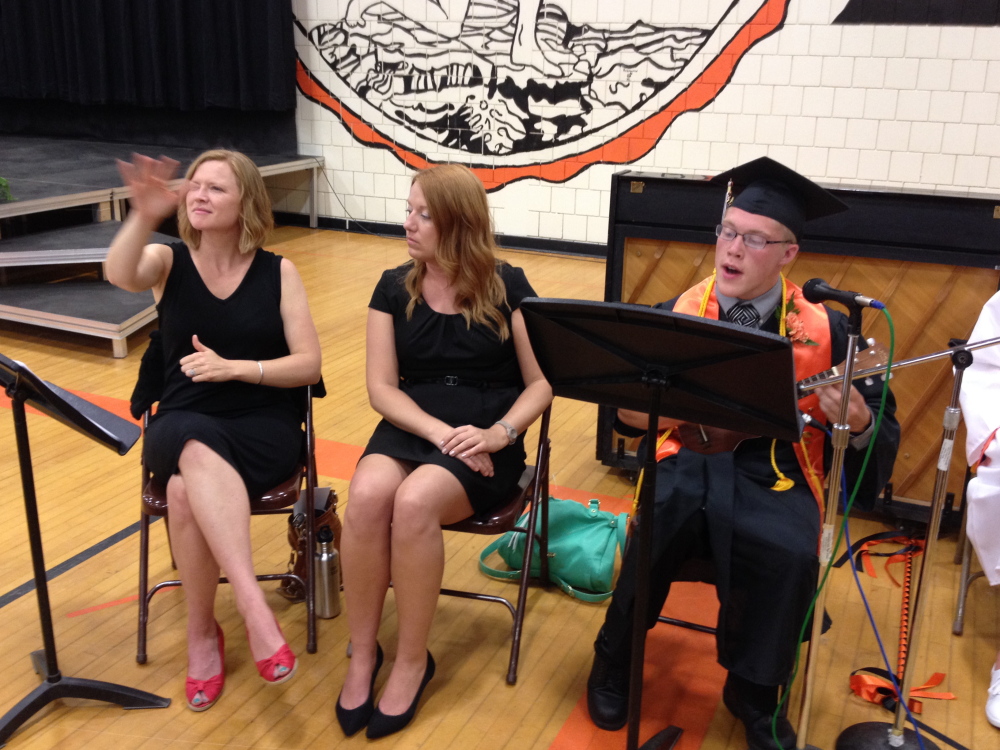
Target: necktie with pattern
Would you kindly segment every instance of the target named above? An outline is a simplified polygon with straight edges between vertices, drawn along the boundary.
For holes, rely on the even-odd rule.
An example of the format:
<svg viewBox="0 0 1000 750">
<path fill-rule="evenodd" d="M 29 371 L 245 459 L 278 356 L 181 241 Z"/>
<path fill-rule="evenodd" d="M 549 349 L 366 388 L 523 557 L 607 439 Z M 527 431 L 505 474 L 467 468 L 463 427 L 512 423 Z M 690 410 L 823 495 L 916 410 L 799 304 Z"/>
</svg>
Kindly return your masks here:
<svg viewBox="0 0 1000 750">
<path fill-rule="evenodd" d="M 743 301 L 735 304 L 730 308 L 727 314 L 727 318 L 731 322 L 741 326 L 755 328 L 759 326 L 760 318 L 758 311 L 751 303 Z"/>
</svg>

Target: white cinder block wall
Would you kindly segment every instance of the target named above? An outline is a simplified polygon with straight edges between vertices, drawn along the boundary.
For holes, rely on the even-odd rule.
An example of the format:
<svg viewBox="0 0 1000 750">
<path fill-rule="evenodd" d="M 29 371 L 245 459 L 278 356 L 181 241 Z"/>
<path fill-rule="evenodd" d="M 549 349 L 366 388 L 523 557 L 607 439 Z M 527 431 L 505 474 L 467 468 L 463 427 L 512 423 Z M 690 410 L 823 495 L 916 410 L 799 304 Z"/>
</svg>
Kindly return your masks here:
<svg viewBox="0 0 1000 750">
<path fill-rule="evenodd" d="M 729 18 L 735 27 L 766 5 L 771 14 L 780 5 L 776 30 L 748 50 L 713 100 L 699 110 L 680 113 L 641 158 L 626 164 L 599 163 L 593 152 L 581 160 L 594 162 L 566 180 L 548 181 L 529 176 L 490 191 L 496 230 L 504 235 L 601 244 L 607 240 L 611 174 L 624 169 L 710 174 L 766 154 L 817 180 L 846 186 L 919 189 L 978 195 L 1000 193 L 1000 27 L 847 25 L 833 24 L 848 0 L 740 0 Z M 382 109 L 347 85 L 313 42 L 316 27 L 347 29 L 373 12 L 374 0 L 294 0 L 297 50 L 302 67 L 336 97 L 323 106 L 300 92 L 297 113 L 299 152 L 325 157 L 327 179 L 320 186 L 319 214 L 334 218 L 400 224 L 412 169 L 392 151 L 394 145 L 439 161 L 461 161 L 486 168 L 549 163 L 574 156 L 572 142 L 558 140 L 525 153 L 470 153 L 444 147 L 409 131 L 391 105 Z M 543 4 L 536 39 L 561 26 L 542 23 L 548 13 L 602 38 L 665 34 L 670 29 L 704 31 L 721 22 L 731 0 L 561 0 Z M 404 52 L 426 57 L 428 69 L 463 65 L 468 56 L 491 51 L 475 45 L 487 37 L 469 34 L 470 24 L 484 26 L 513 14 L 538 0 L 441 0 L 441 8 L 459 13 L 465 8 L 464 25 L 443 19 L 432 0 L 386 0 L 387 5 L 428 35 L 452 40 L 449 52 L 404 35 Z M 664 100 L 653 97 L 635 107 L 630 121 L 617 121 L 583 138 L 588 148 L 606 143 L 664 107 Z M 585 77 L 571 67 L 552 68 L 538 49 L 529 49 L 532 63 L 517 80 L 572 81 Z M 595 83 L 593 96 L 602 101 L 642 74 L 666 75 L 661 69 L 636 67 L 629 78 L 624 66 Z M 278 190 L 278 210 L 307 211 L 306 185 L 292 181 Z M 575 104 L 532 102 L 541 115 L 576 114 Z M 370 14 L 364 27 L 391 46 L 393 22 L 376 23 Z M 376 82 L 396 91 L 403 83 L 388 69 Z M 491 52 L 511 57 L 516 53 L 504 37 Z M 498 119 L 488 135 L 502 142 L 507 124 Z M 419 99 L 423 111 L 431 111 L 437 102 L 433 90 Z M 444 88 L 440 102 L 455 102 L 456 90 Z M 484 95 L 476 104 L 493 107 L 497 102 Z M 329 42 L 341 55 L 350 46 Z M 364 142 L 374 132 L 378 145 Z"/>
</svg>

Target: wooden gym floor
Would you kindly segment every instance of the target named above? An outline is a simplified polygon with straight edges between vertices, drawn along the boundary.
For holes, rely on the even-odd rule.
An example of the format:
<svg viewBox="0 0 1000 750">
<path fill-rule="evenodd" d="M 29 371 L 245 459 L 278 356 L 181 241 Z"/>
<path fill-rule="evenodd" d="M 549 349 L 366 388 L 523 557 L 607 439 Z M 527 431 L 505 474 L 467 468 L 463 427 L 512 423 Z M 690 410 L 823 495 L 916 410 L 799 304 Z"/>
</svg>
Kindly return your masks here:
<svg viewBox="0 0 1000 750">
<path fill-rule="evenodd" d="M 57 702 L 40 712 L 8 741 L 11 748 L 296 748 L 362 747 L 364 735 L 343 739 L 332 712 L 345 668 L 346 619 L 319 620 L 319 654 L 305 655 L 302 608 L 268 593 L 291 644 L 301 658 L 300 672 L 288 686 L 264 686 L 253 667 L 230 592 L 220 586 L 217 613 L 227 637 L 227 683 L 220 703 L 202 715 L 184 709 L 183 684 L 185 673 L 183 594 L 174 590 L 159 595 L 153 604 L 147 665 L 135 664 L 137 545 L 139 448 L 122 458 L 41 415 L 28 417 L 47 568 L 54 573 L 50 587 L 60 668 L 64 675 L 117 682 L 172 698 L 166 710 L 124 712 L 116 706 L 78 701 Z M 440 667 L 412 727 L 380 745 L 399 748 L 622 748 L 626 734 L 593 730 L 580 706 L 603 605 L 582 604 L 555 590 L 532 589 L 517 686 L 504 684 L 510 617 L 497 606 L 442 598 L 430 643 Z M 329 231 L 282 228 L 268 247 L 294 260 L 304 279 L 323 347 L 328 397 L 316 405 L 316 429 L 329 458 L 320 476 L 346 503 L 350 471 L 377 420 L 364 393 L 364 325 L 367 302 L 380 272 L 407 259 L 403 241 Z M 935 672 L 948 673 L 941 690 L 953 691 L 957 700 L 924 700 L 923 721 L 968 748 L 997 748 L 1000 734 L 986 723 L 983 710 L 990 666 L 1000 643 L 999 594 L 980 580 L 971 585 L 964 636 L 950 635 L 959 570 L 953 563 L 955 539 L 939 544 L 925 593 L 931 598 L 920 644 L 912 655 L 918 685 Z M 6 711 L 39 684 L 28 655 L 41 647 L 35 593 L 23 585 L 32 579 L 15 442 L 9 408 L 0 411 L 0 639 L 4 668 L 0 682 L 0 711 Z M 809 744 L 832 749 L 842 728 L 864 721 L 891 721 L 893 715 L 852 695 L 847 684 L 852 669 L 882 665 L 857 590 L 847 568 L 833 573 L 827 606 L 836 624 L 823 639 Z M 106 342 L 8 323 L 0 324 L 0 353 L 24 362 L 44 378 L 120 412 L 129 398 L 148 331 L 133 335 L 127 358 L 113 359 Z M 582 498 L 600 495 L 609 508 L 627 507 L 632 485 L 594 459 L 595 406 L 557 399 L 553 412 L 552 494 Z M 658 663 L 689 663 L 694 673 L 713 674 L 714 687 L 699 699 L 708 706 L 707 732 L 684 734 L 681 747 L 691 750 L 743 750 L 743 731 L 718 701 L 719 672 L 711 658 L 710 636 L 692 635 L 709 641 L 708 648 L 650 649 L 646 683 L 651 705 L 666 688 L 656 679 Z M 506 259 L 524 268 L 539 296 L 601 300 L 604 287 L 604 261 L 533 253 L 504 252 Z M 446 585 L 510 593 L 514 587 L 482 578 L 475 565 L 484 540 L 467 535 L 448 535 Z M 901 596 L 876 558 L 877 579 L 861 574 L 891 660 L 895 663 Z M 288 552 L 283 521 L 258 517 L 253 523 L 257 570 L 282 569 Z M 153 525 L 152 581 L 169 576 L 171 566 L 161 522 Z M 383 643 L 394 644 L 395 609 L 389 595 L 382 630 Z M 850 526 L 855 539 L 886 527 L 877 522 L 854 520 Z M 694 591 L 695 608 L 712 612 L 712 590 Z M 664 716 L 647 716 L 645 740 Z M 684 711 L 670 720 L 684 727 Z"/>
</svg>

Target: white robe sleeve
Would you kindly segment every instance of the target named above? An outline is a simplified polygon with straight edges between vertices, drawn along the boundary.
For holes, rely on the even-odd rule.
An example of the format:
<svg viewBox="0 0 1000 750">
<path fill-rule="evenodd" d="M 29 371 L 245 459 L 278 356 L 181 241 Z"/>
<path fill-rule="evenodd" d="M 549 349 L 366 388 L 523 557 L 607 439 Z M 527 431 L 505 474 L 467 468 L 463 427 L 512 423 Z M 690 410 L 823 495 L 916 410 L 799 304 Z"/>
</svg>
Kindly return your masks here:
<svg viewBox="0 0 1000 750">
<path fill-rule="evenodd" d="M 991 440 L 1000 424 L 1000 345 L 996 345 L 973 351 L 973 364 L 965 371 L 960 396 L 963 415 L 967 429 L 966 453 L 970 466 L 980 461 L 977 475 L 970 481 L 967 493 L 967 531 L 990 585 L 1000 585 L 1000 436 Z M 970 339 L 970 343 L 1000 336 L 1000 291 L 986 303 Z"/>
<path fill-rule="evenodd" d="M 969 465 L 974 465 L 980 458 L 985 444 L 1000 425 L 1000 345 L 996 345 L 973 351 L 973 363 L 964 373 L 960 397 L 963 416 L 967 429 L 966 452 Z M 1000 337 L 1000 291 L 985 304 L 970 338 L 970 342 Z"/>
</svg>

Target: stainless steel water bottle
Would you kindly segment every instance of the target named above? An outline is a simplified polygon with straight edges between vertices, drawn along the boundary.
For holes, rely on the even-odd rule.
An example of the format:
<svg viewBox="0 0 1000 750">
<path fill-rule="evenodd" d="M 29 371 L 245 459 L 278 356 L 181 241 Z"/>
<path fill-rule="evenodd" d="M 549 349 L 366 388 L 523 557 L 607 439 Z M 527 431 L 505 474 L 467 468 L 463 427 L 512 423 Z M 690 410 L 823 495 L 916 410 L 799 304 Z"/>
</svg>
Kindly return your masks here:
<svg viewBox="0 0 1000 750">
<path fill-rule="evenodd" d="M 338 616 L 341 610 L 340 597 L 340 583 L 339 554 L 333 544 L 333 533 L 329 527 L 323 526 L 316 535 L 319 547 L 315 554 L 316 592 L 316 613 L 318 617 L 329 619 Z"/>
</svg>

